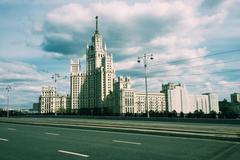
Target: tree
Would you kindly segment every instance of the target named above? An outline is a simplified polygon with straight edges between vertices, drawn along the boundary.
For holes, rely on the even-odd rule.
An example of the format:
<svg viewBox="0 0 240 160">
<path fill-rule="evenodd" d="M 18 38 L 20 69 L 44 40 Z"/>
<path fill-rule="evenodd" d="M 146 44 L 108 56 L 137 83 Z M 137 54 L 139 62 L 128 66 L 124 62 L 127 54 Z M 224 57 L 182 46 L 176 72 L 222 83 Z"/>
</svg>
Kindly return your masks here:
<svg viewBox="0 0 240 160">
<path fill-rule="evenodd" d="M 211 110 L 209 114 L 210 118 L 216 118 L 217 112 L 213 110 L 212 111 Z"/>
<path fill-rule="evenodd" d="M 180 112 L 180 117 L 183 118 L 184 118 L 184 113 L 182 112 Z"/>
<path fill-rule="evenodd" d="M 177 113 L 176 110 L 173 110 L 171 113 L 171 117 L 177 117 Z"/>
<path fill-rule="evenodd" d="M 151 110 L 150 109 L 149 113 L 151 117 L 155 117 L 156 114 L 155 111 Z"/>
<path fill-rule="evenodd" d="M 65 109 L 62 107 L 60 107 L 58 111 L 56 112 L 61 114 L 66 113 L 66 109 Z"/>
<path fill-rule="evenodd" d="M 220 116 L 223 118 L 235 118 L 239 115 L 238 114 L 234 109 L 235 105 L 234 107 L 234 104 L 229 102 L 225 99 L 224 100 L 219 102 L 219 109 L 221 113 Z"/>
<path fill-rule="evenodd" d="M 195 110 L 194 113 L 195 118 L 203 118 L 204 116 L 204 112 L 201 110 L 197 111 L 199 110 Z"/>
<path fill-rule="evenodd" d="M 185 116 L 188 118 L 193 118 L 194 116 L 194 114 L 190 112 Z"/>
</svg>

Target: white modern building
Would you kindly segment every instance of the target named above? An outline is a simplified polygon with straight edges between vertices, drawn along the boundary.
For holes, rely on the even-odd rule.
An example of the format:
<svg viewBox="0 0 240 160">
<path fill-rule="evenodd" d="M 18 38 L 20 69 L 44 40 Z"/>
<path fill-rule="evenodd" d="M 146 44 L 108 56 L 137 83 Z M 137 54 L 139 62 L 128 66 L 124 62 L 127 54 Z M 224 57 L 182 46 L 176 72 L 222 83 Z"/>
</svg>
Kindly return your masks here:
<svg viewBox="0 0 240 160">
<path fill-rule="evenodd" d="M 56 92 L 56 87 L 51 87 L 45 86 L 41 88 L 43 89 L 42 90 L 40 98 L 39 97 L 40 111 L 42 113 L 51 113 L 66 112 L 68 108 L 69 110 L 70 104 L 70 97 L 66 96 L 59 96 Z"/>
<path fill-rule="evenodd" d="M 204 95 L 208 97 L 209 106 L 208 110 L 209 112 L 212 111 L 212 110 L 217 112 L 218 114 L 219 110 L 219 104 L 218 95 L 217 94 L 213 92 L 208 92 L 210 93 L 205 93 L 201 94 Z"/>
<path fill-rule="evenodd" d="M 201 95 L 195 95 L 189 94 L 186 88 L 183 84 L 177 84 L 169 83 L 167 84 L 163 84 L 162 87 L 162 92 L 166 94 L 167 102 L 166 104 L 169 112 L 170 111 L 171 112 L 175 110 L 177 113 L 184 112 L 182 113 L 187 113 L 191 112 L 192 113 L 197 110 L 199 111 L 201 110 L 205 113 L 207 114 L 213 111 L 219 112 L 218 97 L 216 93 L 205 93 Z"/>
<path fill-rule="evenodd" d="M 175 85 L 174 88 L 168 89 L 167 96 L 168 94 L 168 110 L 171 111 L 175 110 L 175 111 L 179 113 L 181 112 L 186 113 L 187 113 L 189 109 L 190 111 L 190 106 L 188 106 L 188 93 L 184 85 L 180 84 L 179 85 Z"/>
<path fill-rule="evenodd" d="M 188 108 L 187 112 L 182 112 L 185 113 L 189 112 L 193 113 L 196 110 L 200 111 L 201 110 L 205 113 L 209 113 L 211 111 L 210 108 L 209 99 L 207 95 L 189 95 L 188 98 L 189 98 L 188 100 L 189 106 L 188 104 L 189 110 Z"/>
</svg>

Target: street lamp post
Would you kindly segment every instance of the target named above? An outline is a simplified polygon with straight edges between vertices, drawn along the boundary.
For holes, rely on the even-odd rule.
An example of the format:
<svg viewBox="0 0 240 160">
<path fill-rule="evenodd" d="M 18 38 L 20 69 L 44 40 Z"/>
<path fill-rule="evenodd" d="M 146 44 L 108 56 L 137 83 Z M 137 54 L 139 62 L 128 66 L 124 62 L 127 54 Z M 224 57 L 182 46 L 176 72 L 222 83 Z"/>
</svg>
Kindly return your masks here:
<svg viewBox="0 0 240 160">
<path fill-rule="evenodd" d="M 57 89 L 57 81 L 60 76 L 60 74 L 56 73 L 54 74 L 53 74 L 51 78 L 53 79 L 54 83 L 53 84 L 54 89 L 55 88 L 55 93 Z M 54 95 L 55 97 L 53 98 L 54 102 L 55 106 L 56 105 L 55 102 L 56 104 L 56 96 L 58 95 Z M 55 116 L 57 116 L 57 112 L 59 111 L 56 111 L 56 106 L 55 107 Z M 53 93 L 54 91 L 54 90 L 53 88 Z M 53 108 L 53 110 L 54 110 L 54 109 Z"/>
<path fill-rule="evenodd" d="M 9 93 L 11 89 L 12 89 L 10 85 L 9 84 L 6 88 L 7 94 L 7 117 L 9 117 Z"/>
<path fill-rule="evenodd" d="M 53 79 L 53 87 L 55 88 L 55 92 L 56 94 L 53 96 L 55 96 L 54 99 L 56 103 L 56 101 L 57 93 L 57 81 L 62 79 L 66 79 L 68 77 L 66 76 L 62 76 L 58 73 L 54 73 L 51 78 Z M 62 108 L 63 108 L 62 103 L 63 102 L 60 102 L 60 106 L 59 110 L 56 110 L 56 106 L 55 109 L 55 114 L 57 117 L 57 112 L 61 112 Z"/>
<path fill-rule="evenodd" d="M 57 81 L 60 76 L 60 74 L 56 73 L 54 74 L 53 74 L 51 78 L 54 80 L 54 87 L 56 87 L 56 85 Z"/>
<path fill-rule="evenodd" d="M 148 94 L 147 79 L 147 61 L 148 59 L 152 60 L 154 59 L 152 54 L 145 54 L 141 57 L 138 57 L 138 58 L 137 62 L 140 63 L 142 58 L 144 65 L 145 80 L 145 93 L 146 91 L 145 95 L 146 93 L 145 100 L 145 106 L 147 114 L 147 117 L 150 118 L 148 104 Z"/>
</svg>

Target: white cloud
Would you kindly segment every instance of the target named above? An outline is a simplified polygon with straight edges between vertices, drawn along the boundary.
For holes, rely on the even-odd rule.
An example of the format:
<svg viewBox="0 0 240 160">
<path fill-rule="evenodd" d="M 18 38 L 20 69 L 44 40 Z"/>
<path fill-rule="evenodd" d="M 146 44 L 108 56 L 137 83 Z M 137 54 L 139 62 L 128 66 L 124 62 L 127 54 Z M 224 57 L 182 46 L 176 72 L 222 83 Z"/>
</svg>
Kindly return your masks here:
<svg viewBox="0 0 240 160">
<path fill-rule="evenodd" d="M 132 55 L 138 53 L 142 50 L 142 47 L 138 46 L 132 46 L 134 47 L 130 47 L 126 48 L 123 54 L 127 54 Z"/>
<path fill-rule="evenodd" d="M 47 21 L 51 22 L 53 24 L 61 26 L 83 32 L 84 30 L 85 32 L 86 27 L 90 25 L 91 19 L 89 18 L 93 16 L 92 15 L 91 11 L 87 8 L 82 6 L 82 5 L 71 3 L 72 4 L 68 4 L 56 9 L 48 14 L 47 17 Z"/>
<path fill-rule="evenodd" d="M 73 39 L 72 35 L 64 33 L 51 33 L 47 35 L 47 38 L 51 38 L 52 40 L 57 39 L 55 40 L 61 39 L 65 41 L 72 41 Z"/>
<path fill-rule="evenodd" d="M 1 81 L 7 81 L 11 82 L 18 81 L 35 81 L 44 80 L 45 78 L 44 76 L 37 72 L 36 67 L 34 65 L 21 62 L 17 61 L 12 61 L 14 62 L 0 62 L 0 71 Z"/>
<path fill-rule="evenodd" d="M 197 40 L 193 41 L 192 38 L 188 37 L 179 37 L 172 35 L 168 35 L 170 36 L 160 37 L 154 38 L 154 39 L 150 41 L 150 45 L 155 46 L 162 46 L 170 48 L 175 47 L 173 48 L 188 47 L 193 47 L 198 45 L 200 40 L 196 41 Z"/>
<path fill-rule="evenodd" d="M 15 101 L 11 101 L 11 104 L 15 106 L 24 105 L 28 105 L 24 107 L 29 107 L 29 102 L 31 103 L 35 101 L 36 102 L 37 102 L 41 92 L 41 87 L 45 85 L 53 85 L 53 81 L 50 74 L 39 71 L 37 67 L 34 65 L 17 61 L 10 62 L 4 61 L 0 61 L 0 86 L 1 90 L 3 90 L 0 95 L 0 99 L 4 99 L 5 95 L 7 94 L 5 90 L 6 86 L 10 85 L 12 89 L 10 91 L 11 100 L 15 99 L 13 100 Z M 64 93 L 68 92 L 69 88 L 69 79 L 62 79 L 58 81 L 58 91 L 64 92 Z M 2 101 L 1 100 L 0 105 L 5 103 L 6 102 Z"/>
<path fill-rule="evenodd" d="M 116 62 L 114 63 L 114 67 L 119 71 L 123 70 L 127 70 L 132 69 L 137 66 L 137 58 L 136 60 L 132 59 L 131 60 L 127 60 Z"/>
<path fill-rule="evenodd" d="M 64 57 L 65 56 L 59 53 L 43 53 L 43 57 L 44 57 L 48 59 L 53 59 L 62 60 Z"/>
</svg>

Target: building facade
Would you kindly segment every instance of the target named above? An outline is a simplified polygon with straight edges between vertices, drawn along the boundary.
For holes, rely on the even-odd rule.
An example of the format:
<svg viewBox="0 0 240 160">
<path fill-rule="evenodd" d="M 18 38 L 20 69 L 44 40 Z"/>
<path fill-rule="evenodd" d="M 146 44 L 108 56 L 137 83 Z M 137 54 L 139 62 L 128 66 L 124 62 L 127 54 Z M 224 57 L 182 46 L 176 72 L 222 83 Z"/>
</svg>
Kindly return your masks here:
<svg viewBox="0 0 240 160">
<path fill-rule="evenodd" d="M 169 107 L 167 107 L 170 112 L 175 110 L 175 111 L 179 113 L 182 112 L 186 113 L 189 109 L 188 102 L 188 93 L 184 85 L 181 84 L 175 85 L 171 83 L 168 83 L 168 84 L 161 88 L 164 88 L 164 92 L 166 92 L 166 97 L 167 101 L 166 105 Z"/>
<path fill-rule="evenodd" d="M 82 108 L 101 108 L 107 106 L 110 93 L 114 92 L 113 91 L 113 83 L 115 76 L 115 70 L 113 66 L 112 54 L 107 51 L 106 43 L 104 46 L 103 43 L 103 38 L 98 29 L 98 17 L 96 17 L 96 29 L 93 36 L 92 35 L 92 40 L 91 44 L 86 46 L 86 72 L 81 72 L 80 64 L 80 60 L 71 60 L 71 106 L 72 110 L 78 110 Z"/>
<path fill-rule="evenodd" d="M 156 112 L 162 112 L 166 110 L 165 99 L 165 95 L 162 93 L 148 93 L 148 111 L 151 112 L 151 111 Z M 134 113 L 146 113 L 146 94 L 143 92 L 136 92 L 135 95 L 135 110 L 138 110 Z"/>
<path fill-rule="evenodd" d="M 189 112 L 193 113 L 197 110 L 198 111 L 202 110 L 205 113 L 210 113 L 211 110 L 209 109 L 211 108 L 210 105 L 208 96 L 204 95 L 189 95 L 188 98 L 189 96 L 188 103 L 189 103 L 188 106 L 189 110 L 188 108 L 187 112 L 183 112 L 183 113 L 187 113 Z"/>
<path fill-rule="evenodd" d="M 71 108 L 72 112 L 77 112 L 81 105 L 82 106 L 86 106 L 87 104 L 87 98 L 85 93 L 86 93 L 87 85 L 85 81 L 86 81 L 86 74 L 81 71 L 80 60 L 78 59 L 72 59 L 71 62 L 71 69 L 70 82 L 70 86 Z"/>
<path fill-rule="evenodd" d="M 99 31 L 98 30 L 98 17 L 96 17 L 96 29 L 94 35 L 93 34 L 91 45 L 87 46 L 86 51 L 86 70 L 87 96 L 88 102 L 86 107 L 91 108 L 97 108 L 106 106 L 106 103 L 107 97 L 113 90 L 113 81 L 115 77 L 115 71 L 113 66 L 112 55 L 113 54 L 108 53 L 106 45 L 106 43 L 103 47 L 103 38 Z"/>
<path fill-rule="evenodd" d="M 125 77 L 119 76 L 115 81 L 114 86 L 114 90 L 113 95 L 114 93 L 114 98 L 113 113 L 117 113 L 124 114 L 128 113 L 139 114 L 145 113 L 147 112 L 146 103 L 146 96 L 145 92 L 141 92 L 131 89 L 131 82 L 129 77 Z M 161 112 L 165 110 L 166 110 L 165 100 L 165 96 L 164 93 L 148 93 L 148 111 Z"/>
<path fill-rule="evenodd" d="M 59 96 L 56 92 L 56 87 L 51 87 L 46 86 L 42 87 L 42 90 L 40 98 L 39 97 L 40 111 L 42 113 L 55 113 L 66 112 L 70 107 L 70 97 L 68 96 Z"/>
<path fill-rule="evenodd" d="M 219 111 L 219 104 L 218 95 L 217 94 L 213 92 L 208 92 L 210 93 L 205 93 L 201 94 L 204 95 L 208 97 L 209 106 L 208 111 L 208 112 L 215 111 L 218 113 Z"/>
<path fill-rule="evenodd" d="M 177 113 L 184 112 L 182 113 L 187 113 L 191 112 L 192 113 L 197 110 L 200 111 L 201 109 L 204 113 L 208 114 L 212 111 L 219 112 L 218 97 L 216 93 L 204 93 L 201 95 L 195 95 L 189 94 L 186 88 L 183 84 L 177 84 L 169 83 L 167 84 L 163 84 L 162 87 L 162 92 L 166 93 L 165 98 L 166 96 L 167 101 L 166 105 L 169 112 L 171 112 L 175 110 Z"/>
</svg>

